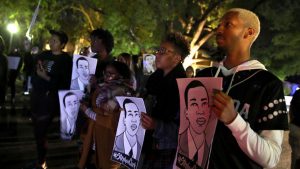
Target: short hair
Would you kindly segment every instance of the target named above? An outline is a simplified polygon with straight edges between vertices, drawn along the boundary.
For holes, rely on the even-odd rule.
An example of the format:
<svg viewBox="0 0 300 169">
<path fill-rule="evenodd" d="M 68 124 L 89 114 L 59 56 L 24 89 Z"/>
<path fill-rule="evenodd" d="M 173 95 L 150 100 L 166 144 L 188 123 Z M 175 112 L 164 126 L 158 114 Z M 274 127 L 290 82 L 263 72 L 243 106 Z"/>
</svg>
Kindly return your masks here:
<svg viewBox="0 0 300 169">
<path fill-rule="evenodd" d="M 54 35 L 58 36 L 61 43 L 62 44 L 64 44 L 64 47 L 66 45 L 68 41 L 68 37 L 66 33 L 62 31 L 50 30 L 49 29 L 49 33 L 52 35 Z"/>
<path fill-rule="evenodd" d="M 110 66 L 115 68 L 117 72 L 121 75 L 123 79 L 130 80 L 131 78 L 131 72 L 128 66 L 128 65 L 125 64 L 125 63 L 118 61 L 113 61 L 109 62 L 106 66 L 105 69 L 106 71 L 106 68 Z"/>
<path fill-rule="evenodd" d="M 163 42 L 167 42 L 171 43 L 174 47 L 176 51 L 181 56 L 181 60 L 183 61 L 185 57 L 189 55 L 190 53 L 190 46 L 188 42 L 181 33 L 171 33 L 166 36 L 166 37 L 163 41 Z"/>
<path fill-rule="evenodd" d="M 187 108 L 188 106 L 188 93 L 191 88 L 202 87 L 204 88 L 207 94 L 208 97 L 208 93 L 206 88 L 201 81 L 197 80 L 194 80 L 190 82 L 185 89 L 184 96 L 185 100 L 185 104 Z"/>
<path fill-rule="evenodd" d="M 84 57 L 79 57 L 76 61 L 76 66 L 78 69 L 78 62 L 81 61 L 87 61 L 89 63 L 87 59 Z"/>
<path fill-rule="evenodd" d="M 94 30 L 90 33 L 90 36 L 97 37 L 99 39 L 101 39 L 104 46 L 108 54 L 109 53 L 112 51 L 112 50 L 114 46 L 114 39 L 112 35 L 108 30 L 104 30 L 104 29 L 99 28 Z"/>
<path fill-rule="evenodd" d="M 66 107 L 65 100 L 67 97 L 74 95 L 77 97 L 78 96 L 74 93 L 72 92 L 67 92 L 63 98 L 63 103 L 65 108 Z"/>
<path fill-rule="evenodd" d="M 248 28 L 252 28 L 257 32 L 255 32 L 256 34 L 253 39 L 252 42 L 252 43 L 256 40 L 259 35 L 260 31 L 260 21 L 257 15 L 253 12 L 249 10 L 240 8 L 233 8 L 229 10 L 225 13 L 233 12 L 237 12 L 240 19 L 245 22 L 245 26 L 250 27 Z"/>
<path fill-rule="evenodd" d="M 123 102 L 123 107 L 125 114 L 125 118 L 127 116 L 127 112 L 125 106 L 126 104 L 133 103 L 135 105 L 136 105 L 136 106 L 139 111 L 138 106 L 130 99 L 126 98 Z"/>
</svg>

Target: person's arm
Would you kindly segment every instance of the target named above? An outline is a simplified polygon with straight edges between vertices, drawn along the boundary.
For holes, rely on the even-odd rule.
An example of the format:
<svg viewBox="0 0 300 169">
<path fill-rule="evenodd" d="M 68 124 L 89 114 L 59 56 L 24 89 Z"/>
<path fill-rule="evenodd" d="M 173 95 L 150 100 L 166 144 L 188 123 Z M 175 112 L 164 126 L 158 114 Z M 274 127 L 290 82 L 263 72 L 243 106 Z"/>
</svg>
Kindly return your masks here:
<svg viewBox="0 0 300 169">
<path fill-rule="evenodd" d="M 248 123 L 238 114 L 232 123 L 225 125 L 230 129 L 238 144 L 241 149 L 247 156 L 260 165 L 265 168 L 271 168 L 275 166 L 279 162 L 282 149 L 281 148 L 281 143 L 282 145 L 284 130 L 263 130 L 259 134 L 253 131 Z"/>
</svg>

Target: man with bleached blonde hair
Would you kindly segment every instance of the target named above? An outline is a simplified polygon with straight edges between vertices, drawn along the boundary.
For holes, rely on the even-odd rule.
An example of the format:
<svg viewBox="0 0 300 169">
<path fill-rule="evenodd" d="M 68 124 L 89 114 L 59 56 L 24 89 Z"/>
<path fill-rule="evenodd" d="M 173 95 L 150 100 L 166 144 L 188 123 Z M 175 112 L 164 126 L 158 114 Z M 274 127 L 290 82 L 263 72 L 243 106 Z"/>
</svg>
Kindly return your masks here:
<svg viewBox="0 0 300 169">
<path fill-rule="evenodd" d="M 260 32 L 260 26 L 258 17 L 252 12 L 245 9 L 234 8 L 225 13 L 221 20 L 216 32 L 216 39 L 218 48 L 226 54 L 225 58 L 218 66 L 205 69 L 199 72 L 196 76 L 209 77 L 223 77 L 223 91 L 215 91 L 212 101 L 213 103 L 212 110 L 219 119 L 214 137 L 209 164 L 209 169 L 255 169 L 272 168 L 276 166 L 280 158 L 284 130 L 288 130 L 288 121 L 282 83 L 279 79 L 267 70 L 263 64 L 256 60 L 251 59 L 250 49 Z"/>
</svg>

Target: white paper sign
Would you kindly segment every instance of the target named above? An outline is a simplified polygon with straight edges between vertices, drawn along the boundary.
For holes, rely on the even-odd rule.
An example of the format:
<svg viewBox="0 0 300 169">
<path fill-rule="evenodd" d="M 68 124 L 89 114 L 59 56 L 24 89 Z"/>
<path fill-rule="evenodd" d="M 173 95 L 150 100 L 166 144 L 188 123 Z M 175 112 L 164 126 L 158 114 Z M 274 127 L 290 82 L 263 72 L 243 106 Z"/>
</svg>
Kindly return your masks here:
<svg viewBox="0 0 300 169">
<path fill-rule="evenodd" d="M 155 65 L 156 56 L 152 54 L 143 54 L 143 71 L 144 75 L 151 75 L 156 69 L 156 63 Z"/>
<path fill-rule="evenodd" d="M 120 116 L 117 130 L 115 140 L 114 146 L 111 159 L 122 164 L 130 169 L 136 169 L 138 164 L 144 140 L 145 133 L 145 129 L 141 128 L 141 112 L 146 113 L 144 102 L 142 98 L 130 97 L 116 97 L 119 104 L 122 109 Z"/>
<path fill-rule="evenodd" d="M 97 65 L 97 59 L 84 56 L 75 54 L 73 57 L 72 76 L 71 84 L 70 89 L 73 90 L 79 90 L 84 91 L 85 85 L 86 87 L 89 83 L 90 76 L 95 74 L 96 69 Z"/>
<path fill-rule="evenodd" d="M 214 134 L 216 129 L 217 119 L 216 115 L 211 111 L 213 91 L 213 89 L 221 90 L 222 86 L 222 78 L 183 78 L 177 80 L 180 96 L 180 125 L 178 139 L 178 143 L 177 152 L 173 168 L 177 168 L 184 169 L 189 168 L 202 169 L 206 169 L 208 166 L 209 157 Z"/>
<path fill-rule="evenodd" d="M 60 135 L 63 140 L 71 140 L 75 133 L 76 129 L 76 123 L 79 110 L 80 102 L 84 94 L 82 91 L 78 90 L 62 90 L 58 92 L 59 96 L 60 110 Z"/>
<path fill-rule="evenodd" d="M 20 62 L 20 57 L 16 56 L 9 56 L 7 57 L 8 63 L 8 69 L 15 70 L 17 70 L 18 67 Z"/>
</svg>

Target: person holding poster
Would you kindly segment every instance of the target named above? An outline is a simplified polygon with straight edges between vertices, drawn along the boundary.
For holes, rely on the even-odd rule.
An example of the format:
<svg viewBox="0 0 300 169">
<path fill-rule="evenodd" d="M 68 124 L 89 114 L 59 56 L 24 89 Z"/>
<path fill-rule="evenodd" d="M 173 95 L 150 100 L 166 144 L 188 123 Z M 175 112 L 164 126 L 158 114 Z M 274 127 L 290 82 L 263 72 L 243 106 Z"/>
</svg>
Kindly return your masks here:
<svg viewBox="0 0 300 169">
<path fill-rule="evenodd" d="M 105 82 L 97 87 L 95 91 L 92 96 L 92 104 L 90 108 L 84 103 L 82 103 L 80 108 L 90 120 L 89 119 L 88 129 L 87 133 L 84 139 L 83 150 L 78 167 L 81 169 L 84 169 L 88 162 L 93 164 L 98 168 L 112 169 L 120 166 L 118 163 L 111 161 L 111 157 L 120 113 L 120 107 L 116 99 L 116 96 L 129 96 L 133 95 L 133 90 L 130 81 L 131 74 L 129 69 L 127 65 L 118 61 L 114 61 L 107 64 L 104 72 L 104 76 Z M 89 161 L 88 157 L 93 154 L 96 160 L 97 161 Z M 91 152 L 95 151 L 95 153 Z"/>
<path fill-rule="evenodd" d="M 146 132 L 144 146 L 142 151 L 145 155 L 144 162 L 142 168 L 145 169 L 168 169 L 173 167 L 173 163 L 175 158 L 178 141 L 179 117 L 180 113 L 179 103 L 180 103 L 177 83 L 175 78 L 185 78 L 186 76 L 185 71 L 181 63 L 189 53 L 189 45 L 188 43 L 181 34 L 171 33 L 164 39 L 160 45 L 160 47 L 156 54 L 156 64 L 157 70 L 152 74 L 150 76 L 146 85 L 148 98 L 153 98 L 153 104 L 148 104 L 147 111 L 149 114 L 142 113 L 142 126 L 147 130 Z"/>
<path fill-rule="evenodd" d="M 233 8 L 226 12 L 222 18 L 216 32 L 216 39 L 219 50 L 226 54 L 225 59 L 216 67 L 207 68 L 199 72 L 196 76 L 207 77 L 223 77 L 223 91 L 215 91 L 212 110 L 217 116 L 219 120 L 214 138 L 209 165 L 209 169 L 241 169 L 243 168 L 252 169 L 273 168 L 279 162 L 284 130 L 288 130 L 288 120 L 283 91 L 283 86 L 281 81 L 275 76 L 267 70 L 263 64 L 256 60 L 251 59 L 250 50 L 252 45 L 258 36 L 260 31 L 260 21 L 256 14 L 248 10 L 239 8 Z"/>
<path fill-rule="evenodd" d="M 67 35 L 63 32 L 59 31 L 50 30 L 51 37 L 49 43 L 51 51 L 45 51 L 40 54 L 36 57 L 34 62 L 35 67 L 33 76 L 32 77 L 32 86 L 31 103 L 32 117 L 34 129 L 34 133 L 36 141 L 38 158 L 37 162 L 36 167 L 46 167 L 47 140 L 47 130 L 51 123 L 54 117 L 59 114 L 59 107 L 58 90 L 64 90 L 69 89 L 70 85 L 72 66 L 72 58 L 66 53 L 62 51 L 67 43 L 68 39 Z"/>
</svg>

